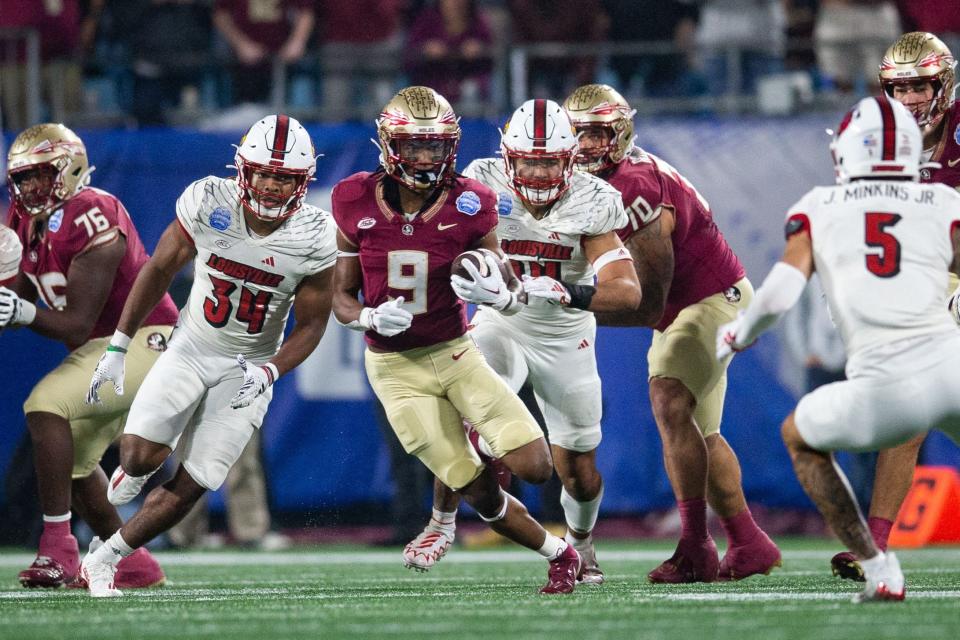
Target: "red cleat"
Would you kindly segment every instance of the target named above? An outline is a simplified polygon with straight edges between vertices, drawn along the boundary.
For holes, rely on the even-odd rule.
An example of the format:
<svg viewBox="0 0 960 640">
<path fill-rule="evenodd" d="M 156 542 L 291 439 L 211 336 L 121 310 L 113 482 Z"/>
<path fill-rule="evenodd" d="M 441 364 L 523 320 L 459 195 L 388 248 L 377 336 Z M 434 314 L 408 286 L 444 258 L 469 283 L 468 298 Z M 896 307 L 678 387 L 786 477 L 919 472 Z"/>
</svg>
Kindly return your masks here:
<svg viewBox="0 0 960 640">
<path fill-rule="evenodd" d="M 673 584 L 717 581 L 719 569 L 719 561 L 716 546 L 712 538 L 708 536 L 704 541 L 690 541 L 681 539 L 673 556 L 664 562 L 648 574 L 648 580 L 653 583 L 664 583 Z"/>
<path fill-rule="evenodd" d="M 859 582 L 865 582 L 865 578 L 863 570 L 855 555 L 849 551 L 845 551 L 834 555 L 831 559 L 831 570 L 833 575 L 841 578 Z"/>
<path fill-rule="evenodd" d="M 758 574 L 769 575 L 774 568 L 782 565 L 781 553 L 776 545 L 764 532 L 760 531 L 759 535 L 749 544 L 729 548 L 720 563 L 718 581 L 736 581 Z"/>
<path fill-rule="evenodd" d="M 479 456 L 481 460 L 495 472 L 500 487 L 504 490 L 509 489 L 512 481 L 512 473 L 508 467 L 499 459 L 485 453 L 480 444 L 480 434 L 469 422 L 464 421 L 464 427 L 469 441 L 472 446 Z"/>
<path fill-rule="evenodd" d="M 56 588 L 73 581 L 77 574 L 79 569 L 80 560 L 77 540 L 72 534 L 54 539 L 45 536 L 41 537 L 38 555 L 30 567 L 18 573 L 18 579 L 21 585 L 28 588 Z"/>
<path fill-rule="evenodd" d="M 573 592 L 582 569 L 582 563 L 580 555 L 569 543 L 566 549 L 555 559 L 549 562 L 548 583 L 539 590 L 541 594 L 567 594 Z"/>
</svg>

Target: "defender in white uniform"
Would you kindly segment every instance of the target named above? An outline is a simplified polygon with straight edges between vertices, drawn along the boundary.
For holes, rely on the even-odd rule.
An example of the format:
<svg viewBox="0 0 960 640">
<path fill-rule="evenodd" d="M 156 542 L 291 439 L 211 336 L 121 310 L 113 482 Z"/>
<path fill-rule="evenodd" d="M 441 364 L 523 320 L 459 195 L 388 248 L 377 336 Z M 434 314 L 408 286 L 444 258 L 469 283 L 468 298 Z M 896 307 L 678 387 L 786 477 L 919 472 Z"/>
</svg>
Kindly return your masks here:
<svg viewBox="0 0 960 640">
<path fill-rule="evenodd" d="M 567 541 L 575 547 L 583 559 L 582 582 L 598 584 L 603 581 L 591 538 L 602 496 L 602 480 L 595 464 L 595 451 L 601 440 L 601 383 L 595 357 L 596 321 L 592 312 L 636 310 L 640 300 L 640 289 L 631 258 L 614 231 L 628 223 L 619 192 L 601 179 L 572 170 L 577 148 L 576 135 L 566 113 L 552 100 L 530 100 L 513 114 L 502 135 L 501 158 L 479 159 L 470 164 L 463 174 L 498 191 L 500 220 L 497 229 L 501 247 L 519 277 L 528 303 L 501 313 L 489 304 L 485 292 L 503 287 L 497 265 L 491 264 L 490 283 L 475 275 L 474 282 L 453 276 L 452 285 L 462 299 L 478 304 L 470 333 L 488 362 L 515 392 L 529 379 L 548 430 L 555 467 L 563 485 L 561 500 L 568 526 Z M 404 551 L 406 565 L 424 570 L 440 559 L 453 540 L 458 494 L 435 482 L 434 517 L 426 529 Z"/>
<path fill-rule="evenodd" d="M 336 259 L 335 225 L 330 214 L 302 202 L 315 170 L 315 153 L 307 131 L 295 120 L 283 114 L 267 117 L 251 126 L 235 155 L 237 178 L 208 177 L 189 186 L 176 204 L 177 217 L 164 234 L 151 261 L 142 269 L 127 301 L 117 331 L 93 376 L 87 401 L 98 402 L 98 387 L 112 379 L 118 394 L 123 391 L 123 359 L 129 338 L 178 271 L 192 258 L 196 266 L 193 287 L 167 351 L 158 359 L 135 397 L 121 442 L 121 463 L 109 482 L 108 498 L 114 505 L 129 502 L 179 443 L 181 464 L 172 480 L 150 493 L 143 508 L 98 550 L 85 557 L 81 570 L 94 596 L 114 596 L 113 573 L 117 561 L 179 521 L 206 490 L 217 490 L 263 418 L 271 398 L 273 381 L 303 361 L 319 343 L 331 310 L 333 265 Z M 297 323 L 285 342 L 282 337 L 291 306 Z"/>
<path fill-rule="evenodd" d="M 882 97 L 864 99 L 844 118 L 832 145 L 839 185 L 812 189 L 787 215 L 787 245 L 781 262 L 775 265 L 744 315 L 718 330 L 718 359 L 744 348 L 797 301 L 812 271 L 819 272 L 833 318 L 841 333 L 847 350 L 847 380 L 823 386 L 802 398 L 795 412 L 786 418 L 782 432 L 800 482 L 841 540 L 857 555 L 865 573 L 866 587 L 854 600 L 902 600 L 905 595 L 904 579 L 894 554 L 879 552 L 843 475 L 833 462 L 832 450 L 874 450 L 898 444 L 936 427 L 960 439 L 960 379 L 955 372 L 960 355 L 960 334 L 944 303 L 949 271 L 960 273 L 960 193 L 941 184 L 917 184 L 922 143 L 918 125 L 907 109 L 899 103 Z"/>
</svg>

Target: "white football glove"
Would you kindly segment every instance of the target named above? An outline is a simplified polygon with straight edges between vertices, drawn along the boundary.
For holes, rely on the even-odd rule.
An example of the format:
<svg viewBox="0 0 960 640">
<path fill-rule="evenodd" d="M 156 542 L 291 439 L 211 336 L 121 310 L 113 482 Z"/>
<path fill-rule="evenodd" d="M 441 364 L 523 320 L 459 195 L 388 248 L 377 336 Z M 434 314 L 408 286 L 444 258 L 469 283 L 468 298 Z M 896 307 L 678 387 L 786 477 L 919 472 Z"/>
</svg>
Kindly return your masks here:
<svg viewBox="0 0 960 640">
<path fill-rule="evenodd" d="M 738 353 L 746 349 L 754 343 L 752 342 L 744 344 L 737 341 L 737 334 L 741 328 L 744 311 L 740 310 L 736 319 L 719 327 L 717 331 L 716 342 L 716 356 L 717 360 L 722 360 L 730 356 L 734 353 Z"/>
<path fill-rule="evenodd" d="M 236 360 L 244 375 L 244 380 L 239 389 L 230 402 L 231 408 L 236 409 L 247 407 L 269 387 L 274 383 L 278 373 L 276 366 L 271 363 L 258 366 L 248 366 L 243 354 L 238 354 Z"/>
<path fill-rule="evenodd" d="M 0 286 L 0 328 L 21 325 L 28 325 L 32 323 L 36 314 L 36 307 L 30 302 L 21 298 L 13 291 L 5 287 Z"/>
<path fill-rule="evenodd" d="M 399 297 L 382 303 L 375 308 L 366 307 L 360 312 L 359 323 L 364 329 L 370 329 L 386 337 L 393 337 L 408 329 L 412 323 L 413 315 L 402 307 L 404 296 Z"/>
<path fill-rule="evenodd" d="M 532 277 L 528 275 L 523 275 L 523 289 L 526 291 L 528 299 L 533 298 L 537 298 L 545 301 L 550 304 L 555 305 L 566 306 L 570 304 L 571 300 L 571 295 L 565 284 L 548 276 Z"/>
<path fill-rule="evenodd" d="M 0 224 L 0 281 L 8 280 L 17 275 L 22 257 L 22 244 L 16 233 L 8 227 Z"/>
<path fill-rule="evenodd" d="M 125 358 L 131 339 L 117 329 L 105 352 L 98 362 L 92 377 L 86 398 L 86 404 L 101 404 L 102 402 L 98 392 L 102 384 L 111 380 L 117 396 L 124 396 Z"/>
<path fill-rule="evenodd" d="M 500 271 L 500 266 L 496 258 L 492 255 L 484 254 L 484 259 L 488 266 L 489 276 L 481 276 L 476 266 L 470 261 L 463 261 L 463 267 L 470 275 L 471 279 L 464 278 L 455 274 L 451 276 L 451 286 L 458 297 L 468 303 L 489 305 L 498 310 L 504 310 L 512 304 L 516 297 L 516 293 L 510 292 Z"/>
</svg>

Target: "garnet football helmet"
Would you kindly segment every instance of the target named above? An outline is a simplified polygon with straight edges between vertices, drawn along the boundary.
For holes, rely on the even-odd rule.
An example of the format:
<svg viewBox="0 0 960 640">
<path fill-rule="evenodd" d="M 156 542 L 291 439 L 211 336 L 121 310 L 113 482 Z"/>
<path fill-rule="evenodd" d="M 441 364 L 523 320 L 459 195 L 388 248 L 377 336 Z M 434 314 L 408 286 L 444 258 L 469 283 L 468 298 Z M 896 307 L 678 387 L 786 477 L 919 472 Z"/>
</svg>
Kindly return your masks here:
<svg viewBox="0 0 960 640">
<path fill-rule="evenodd" d="M 48 214 L 73 196 L 89 183 L 90 175 L 94 168 L 89 166 L 85 147 L 82 141 L 73 131 L 59 123 L 46 123 L 29 127 L 18 135 L 9 149 L 7 160 L 7 178 L 12 200 L 19 204 L 26 212 L 33 216 Z M 28 191 L 22 189 L 24 177 L 35 170 L 49 173 L 51 180 L 48 188 Z"/>
<path fill-rule="evenodd" d="M 589 84 L 577 88 L 565 101 L 563 105 L 576 131 L 579 132 L 587 128 L 601 128 L 607 132 L 608 142 L 607 147 L 587 150 L 581 149 L 576 158 L 577 168 L 592 173 L 599 173 L 622 161 L 633 147 L 635 138 L 632 118 L 636 113 L 618 91 L 607 85 L 601 84 Z"/>
<path fill-rule="evenodd" d="M 577 135 L 566 112 L 553 100 L 538 99 L 528 101 L 515 111 L 501 133 L 501 153 L 504 159 L 507 176 L 515 193 L 524 201 L 535 206 L 545 206 L 557 201 L 569 188 L 574 166 L 574 159 L 578 151 Z M 559 176 L 551 178 L 520 177 L 515 169 L 517 159 L 532 160 L 558 160 L 562 166 Z"/>
<path fill-rule="evenodd" d="M 375 142 L 380 150 L 380 161 L 387 174 L 411 189 L 418 190 L 433 189 L 453 176 L 461 134 L 458 118 L 447 100 L 430 87 L 412 86 L 401 90 L 387 104 L 376 121 L 378 138 Z"/>
<path fill-rule="evenodd" d="M 883 96 L 862 99 L 846 114 L 834 136 L 830 147 L 835 166 L 837 183 L 844 184 L 853 179 L 867 177 L 910 178 L 915 180 L 919 175 L 920 158 L 922 147 L 922 137 L 916 121 L 905 106 Z"/>
<path fill-rule="evenodd" d="M 273 221 L 285 219 L 297 211 L 302 205 L 309 181 L 313 179 L 316 166 L 316 155 L 308 132 L 297 120 L 284 114 L 267 116 L 252 125 L 236 148 L 235 160 L 241 203 L 258 218 L 265 221 Z M 294 190 L 287 200 L 274 207 L 266 207 L 261 204 L 261 200 L 271 199 L 272 195 L 257 189 L 252 185 L 255 172 L 269 173 L 295 177 L 296 183 Z"/>
<path fill-rule="evenodd" d="M 924 32 L 911 32 L 903 35 L 886 51 L 879 69 L 879 80 L 885 93 L 893 98 L 894 87 L 900 84 L 908 84 L 918 81 L 928 81 L 933 85 L 934 94 L 932 100 L 908 106 L 924 134 L 934 129 L 954 103 L 955 74 L 956 60 L 950 51 L 941 40 L 932 34 Z"/>
</svg>

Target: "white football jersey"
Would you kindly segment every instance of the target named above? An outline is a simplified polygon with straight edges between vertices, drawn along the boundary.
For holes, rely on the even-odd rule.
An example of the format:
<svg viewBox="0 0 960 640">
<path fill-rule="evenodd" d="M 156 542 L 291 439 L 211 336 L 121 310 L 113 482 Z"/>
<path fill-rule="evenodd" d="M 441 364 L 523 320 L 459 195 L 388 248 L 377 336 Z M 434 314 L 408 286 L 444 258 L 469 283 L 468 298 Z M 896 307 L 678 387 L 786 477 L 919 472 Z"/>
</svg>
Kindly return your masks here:
<svg viewBox="0 0 960 640">
<path fill-rule="evenodd" d="M 951 232 L 953 225 L 960 223 L 960 193 L 944 185 L 896 181 L 875 181 L 862 180 L 844 185 L 813 188 L 787 214 L 788 228 L 808 221 L 812 243 L 815 268 L 821 279 L 833 319 L 843 337 L 849 360 L 871 348 L 909 337 L 958 330 L 947 311 L 948 270 L 953 259 Z"/>
<path fill-rule="evenodd" d="M 550 209 L 547 215 L 538 220 L 529 213 L 520 198 L 512 191 L 502 158 L 488 158 L 473 161 L 463 172 L 465 176 L 478 180 L 498 193 L 499 220 L 497 230 L 502 250 L 512 262 L 520 266 L 524 275 L 547 276 L 574 284 L 593 285 L 595 274 L 592 264 L 586 259 L 581 242 L 583 236 L 594 236 L 617 230 L 628 222 L 620 193 L 605 181 L 590 174 L 577 171 L 573 173 L 570 188 Z M 546 332 L 555 336 L 554 328 L 561 327 L 576 330 L 584 322 L 592 322 L 592 314 L 586 311 L 536 302 L 525 307 L 517 315 L 505 317 L 511 321 L 529 323 L 531 327 L 543 326 Z"/>
<path fill-rule="evenodd" d="M 176 203 L 177 220 L 196 246 L 193 284 L 187 304 L 181 312 L 180 325 L 218 350 L 228 354 L 243 354 L 249 359 L 257 361 L 274 356 L 283 340 L 285 326 L 296 290 L 302 279 L 333 266 L 336 259 L 335 225 L 330 213 L 306 204 L 270 235 L 261 238 L 248 231 L 242 211 L 236 179 L 211 177 L 194 182 L 186 189 Z"/>
</svg>

